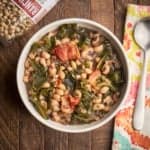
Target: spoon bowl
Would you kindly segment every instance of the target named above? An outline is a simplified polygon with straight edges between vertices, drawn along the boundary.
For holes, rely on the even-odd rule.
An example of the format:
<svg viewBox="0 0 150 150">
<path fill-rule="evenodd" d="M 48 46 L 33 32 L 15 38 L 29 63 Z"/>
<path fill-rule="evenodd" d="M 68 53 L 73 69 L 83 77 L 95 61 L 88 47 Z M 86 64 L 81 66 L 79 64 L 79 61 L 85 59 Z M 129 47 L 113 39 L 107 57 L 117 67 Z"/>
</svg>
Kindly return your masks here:
<svg viewBox="0 0 150 150">
<path fill-rule="evenodd" d="M 136 42 L 144 51 L 149 49 L 150 47 L 150 19 L 149 17 L 147 18 L 141 19 L 141 20 L 137 22 L 136 26 L 135 24 L 134 33 L 134 37 Z"/>
<path fill-rule="evenodd" d="M 150 18 L 144 18 L 137 22 L 134 28 L 134 36 L 136 43 L 140 46 L 143 51 L 143 65 L 141 78 L 137 95 L 135 107 L 134 111 L 133 120 L 133 125 L 135 129 L 140 130 L 143 128 L 144 121 L 144 117 L 145 101 L 145 97 L 146 79 L 147 66 L 148 58 L 148 50 L 150 50 Z"/>
</svg>

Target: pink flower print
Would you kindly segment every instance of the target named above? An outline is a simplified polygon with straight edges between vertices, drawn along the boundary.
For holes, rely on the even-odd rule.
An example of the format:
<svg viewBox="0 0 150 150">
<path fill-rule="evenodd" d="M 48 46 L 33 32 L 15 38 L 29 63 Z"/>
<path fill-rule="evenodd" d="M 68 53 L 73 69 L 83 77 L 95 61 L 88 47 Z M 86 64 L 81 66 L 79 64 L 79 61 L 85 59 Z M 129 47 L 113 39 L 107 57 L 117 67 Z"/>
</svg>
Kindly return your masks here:
<svg viewBox="0 0 150 150">
<path fill-rule="evenodd" d="M 131 84 L 130 97 L 132 98 L 136 98 L 138 88 L 139 84 L 139 83 L 140 82 L 136 81 L 132 83 Z"/>
<path fill-rule="evenodd" d="M 138 8 L 139 13 L 141 10 L 141 12 L 144 11 L 144 7 L 139 5 Z"/>
<path fill-rule="evenodd" d="M 128 34 L 125 34 L 124 38 L 124 42 L 123 47 L 124 45 L 125 50 L 129 50 L 131 46 L 131 40 Z"/>
<path fill-rule="evenodd" d="M 127 24 L 127 28 L 132 28 L 132 26 L 133 26 L 131 22 L 128 22 Z"/>
<path fill-rule="evenodd" d="M 136 56 L 140 57 L 141 55 L 141 51 L 140 50 L 136 52 Z"/>
</svg>

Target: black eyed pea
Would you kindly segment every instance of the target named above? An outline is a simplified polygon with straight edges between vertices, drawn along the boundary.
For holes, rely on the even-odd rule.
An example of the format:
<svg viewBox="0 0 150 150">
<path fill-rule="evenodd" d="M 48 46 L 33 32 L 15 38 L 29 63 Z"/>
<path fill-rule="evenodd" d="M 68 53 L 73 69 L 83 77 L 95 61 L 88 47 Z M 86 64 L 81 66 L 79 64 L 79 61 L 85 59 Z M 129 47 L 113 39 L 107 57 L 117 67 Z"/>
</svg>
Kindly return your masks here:
<svg viewBox="0 0 150 150">
<path fill-rule="evenodd" d="M 94 49 L 97 53 L 101 53 L 104 49 L 104 45 L 102 43 L 101 45 L 94 47 Z"/>
<path fill-rule="evenodd" d="M 53 97 L 55 100 L 60 101 L 60 95 L 56 94 L 54 94 Z"/>
<path fill-rule="evenodd" d="M 94 112 L 95 111 L 100 110 L 104 110 L 105 108 L 104 104 L 94 104 L 93 107 Z"/>
<path fill-rule="evenodd" d="M 36 54 L 32 52 L 29 54 L 29 58 L 33 60 L 35 58 Z"/>
<path fill-rule="evenodd" d="M 103 68 L 102 69 L 102 73 L 106 75 L 109 74 L 110 70 L 110 66 L 108 64 L 104 64 Z"/>
<path fill-rule="evenodd" d="M 51 99 L 51 104 L 52 108 L 54 106 L 59 106 L 59 102 L 57 100 L 53 99 Z"/>
<path fill-rule="evenodd" d="M 55 76 L 57 71 L 55 67 L 51 67 L 50 66 L 49 71 L 50 76 Z"/>
<path fill-rule="evenodd" d="M 113 103 L 113 100 L 111 96 L 106 96 L 108 97 L 104 98 L 103 102 L 104 100 L 104 104 L 105 102 L 108 106 L 109 105 Z"/>
<path fill-rule="evenodd" d="M 107 86 L 103 86 L 100 90 L 101 93 L 104 94 L 108 92 L 109 91 L 109 87 Z"/>
<path fill-rule="evenodd" d="M 44 100 L 46 98 L 44 96 L 40 94 L 39 98 L 40 100 Z"/>
<path fill-rule="evenodd" d="M 77 69 L 77 65 L 75 61 L 71 61 L 71 65 L 74 70 Z"/>
<path fill-rule="evenodd" d="M 61 103 L 61 111 L 68 114 L 72 113 L 73 110 L 71 108 L 68 101 L 65 99 L 63 99 Z"/>
<path fill-rule="evenodd" d="M 50 63 L 50 59 L 47 59 L 46 62 L 47 66 L 49 66 L 51 62 Z"/>
<path fill-rule="evenodd" d="M 60 40 L 55 40 L 56 44 L 56 45 L 60 45 L 61 43 L 61 41 Z"/>
<path fill-rule="evenodd" d="M 44 66 L 45 67 L 47 67 L 46 60 L 44 58 L 40 58 L 40 64 Z"/>
<path fill-rule="evenodd" d="M 40 100 L 40 105 L 45 109 L 47 109 L 47 102 L 44 100 Z"/>
<path fill-rule="evenodd" d="M 92 89 L 90 84 L 87 84 L 85 85 L 88 90 L 91 91 L 91 89 Z"/>
<path fill-rule="evenodd" d="M 81 76 L 82 79 L 86 79 L 87 78 L 87 74 L 86 73 L 82 73 Z"/>
<path fill-rule="evenodd" d="M 67 106 L 62 105 L 61 107 L 61 111 L 68 114 L 71 114 L 73 110 L 71 109 L 69 105 Z"/>
<path fill-rule="evenodd" d="M 83 51 L 82 50 L 81 56 L 86 59 L 91 60 L 93 59 L 91 55 L 88 54 L 93 52 L 93 49 L 88 49 Z"/>
<path fill-rule="evenodd" d="M 36 56 L 38 57 L 35 57 L 35 61 L 38 63 L 40 61 L 40 57 Z"/>
<path fill-rule="evenodd" d="M 75 40 L 71 41 L 72 44 L 76 44 L 80 42 L 79 41 L 78 39 L 73 39 Z"/>
<path fill-rule="evenodd" d="M 88 67 L 89 68 L 91 69 L 93 66 L 93 62 L 91 61 L 87 61 Z"/>
<path fill-rule="evenodd" d="M 81 77 L 80 75 L 76 75 L 76 78 L 77 80 L 82 78 Z"/>
<path fill-rule="evenodd" d="M 100 92 L 98 95 L 98 98 L 102 98 L 102 94 Z"/>
<path fill-rule="evenodd" d="M 100 33 L 96 32 L 94 33 L 93 34 L 93 38 L 95 38 L 100 37 Z"/>
<path fill-rule="evenodd" d="M 51 32 L 48 33 L 48 38 L 52 37 L 52 36 L 56 35 L 57 32 L 55 31 Z"/>
<path fill-rule="evenodd" d="M 35 97 L 30 100 L 35 103 L 36 101 L 37 103 L 38 99 L 39 98 Z"/>
<path fill-rule="evenodd" d="M 24 76 L 23 79 L 24 82 L 27 83 L 29 82 L 29 77 L 28 76 Z"/>
<path fill-rule="evenodd" d="M 60 41 L 63 43 L 66 43 L 70 41 L 70 39 L 68 38 L 64 38 Z"/>
<path fill-rule="evenodd" d="M 82 96 L 82 95 L 81 91 L 77 89 L 76 91 L 75 89 L 75 95 L 79 98 L 83 97 Z"/>
<path fill-rule="evenodd" d="M 100 42 L 100 38 L 97 34 L 93 39 L 92 41 L 92 45 L 95 47 L 99 46 Z"/>
<path fill-rule="evenodd" d="M 44 84 L 43 82 L 42 88 L 49 88 L 50 87 L 50 83 L 49 82 L 45 82 Z"/>
<path fill-rule="evenodd" d="M 64 95 L 64 91 L 62 89 L 58 89 L 57 88 L 56 93 L 61 96 Z"/>
<path fill-rule="evenodd" d="M 48 52 L 44 51 L 42 51 L 41 56 L 42 57 L 45 59 L 49 59 L 50 58 L 50 54 Z"/>
<path fill-rule="evenodd" d="M 60 70 L 62 71 L 66 69 L 65 68 L 64 66 L 60 66 Z"/>
<path fill-rule="evenodd" d="M 32 66 L 30 66 L 27 70 L 30 72 L 32 72 L 34 70 Z"/>
<path fill-rule="evenodd" d="M 30 66 L 30 64 L 28 58 L 25 62 L 25 68 L 29 68 Z"/>
<path fill-rule="evenodd" d="M 98 104 L 99 104 L 103 101 L 102 100 L 101 98 L 95 98 L 93 101 L 93 103 Z"/>
<path fill-rule="evenodd" d="M 76 63 L 78 66 L 82 64 L 81 63 L 79 60 L 76 60 Z"/>
<path fill-rule="evenodd" d="M 60 109 L 58 106 L 53 106 L 52 110 L 53 108 L 53 111 L 57 112 L 61 110 Z"/>
<path fill-rule="evenodd" d="M 74 69 L 70 66 L 68 66 L 67 69 L 68 71 L 72 71 Z"/>
<path fill-rule="evenodd" d="M 87 56 L 87 52 L 88 51 L 84 50 L 81 52 L 81 56 L 84 58 L 88 57 Z"/>
<path fill-rule="evenodd" d="M 66 88 L 64 84 L 59 84 L 59 86 L 58 87 L 62 90 L 66 90 Z"/>
<path fill-rule="evenodd" d="M 92 72 L 93 71 L 89 68 L 86 68 L 85 71 L 87 74 L 91 74 Z"/>
<path fill-rule="evenodd" d="M 113 94 L 113 101 L 115 102 L 119 100 L 119 96 L 120 94 L 121 93 L 117 92 Z"/>
<path fill-rule="evenodd" d="M 86 114 L 87 112 L 87 110 L 83 108 L 82 107 L 80 111 L 82 112 L 80 113 Z"/>
<path fill-rule="evenodd" d="M 57 100 L 53 99 L 51 101 L 51 106 L 54 112 L 55 111 L 59 111 L 60 110 L 59 103 Z"/>
<path fill-rule="evenodd" d="M 69 94 L 69 90 L 67 89 L 64 91 L 64 95 L 68 95 Z"/>
<path fill-rule="evenodd" d="M 63 71 L 59 71 L 59 75 L 62 80 L 65 78 L 65 73 Z"/>
<path fill-rule="evenodd" d="M 105 106 L 103 110 L 106 112 L 109 112 L 110 110 L 110 106 Z"/>
<path fill-rule="evenodd" d="M 52 112 L 51 108 L 50 110 L 49 108 L 46 112 L 47 115 L 50 115 Z"/>
<path fill-rule="evenodd" d="M 57 112 L 53 112 L 52 115 L 53 119 L 57 122 L 59 122 L 61 119 Z"/>
<path fill-rule="evenodd" d="M 97 62 L 101 61 L 100 60 L 100 57 L 96 57 L 95 60 Z"/>
<path fill-rule="evenodd" d="M 25 76 L 29 76 L 30 75 L 30 71 L 29 70 L 25 70 Z"/>
</svg>

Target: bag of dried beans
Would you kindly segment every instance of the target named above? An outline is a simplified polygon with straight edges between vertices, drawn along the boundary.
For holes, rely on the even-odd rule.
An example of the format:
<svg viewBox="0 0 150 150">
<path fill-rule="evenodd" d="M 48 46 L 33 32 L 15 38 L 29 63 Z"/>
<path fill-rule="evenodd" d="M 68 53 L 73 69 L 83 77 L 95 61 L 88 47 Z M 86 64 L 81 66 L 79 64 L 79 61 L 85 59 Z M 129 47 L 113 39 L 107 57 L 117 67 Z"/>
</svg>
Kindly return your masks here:
<svg viewBox="0 0 150 150">
<path fill-rule="evenodd" d="M 59 0 L 0 0 L 0 38 L 3 39 L 10 40 L 16 37 L 21 35 L 26 31 L 30 29 L 31 27 L 32 26 L 37 23 L 45 16 L 47 12 L 51 10 L 53 7 Z"/>
</svg>

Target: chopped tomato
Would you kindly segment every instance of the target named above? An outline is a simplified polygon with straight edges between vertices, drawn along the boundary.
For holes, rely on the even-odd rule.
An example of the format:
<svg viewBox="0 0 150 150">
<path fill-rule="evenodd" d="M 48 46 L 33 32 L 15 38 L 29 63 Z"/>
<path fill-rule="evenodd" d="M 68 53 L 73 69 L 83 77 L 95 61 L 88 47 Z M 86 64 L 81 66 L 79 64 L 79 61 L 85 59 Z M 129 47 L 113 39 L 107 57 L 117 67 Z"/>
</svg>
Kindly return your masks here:
<svg viewBox="0 0 150 150">
<path fill-rule="evenodd" d="M 99 70 L 95 70 L 95 71 L 91 73 L 91 76 L 90 74 L 88 81 L 89 79 L 89 83 L 94 84 L 95 84 L 96 81 L 100 75 L 100 71 Z"/>
<path fill-rule="evenodd" d="M 64 44 L 58 45 L 54 50 L 56 55 L 61 61 L 65 62 L 69 60 L 76 59 L 80 57 L 80 54 L 78 49 L 77 46 L 70 43 L 66 43 Z"/>
<path fill-rule="evenodd" d="M 71 61 L 73 59 L 77 59 L 81 56 L 80 55 L 79 51 L 76 45 L 70 44 L 69 45 L 68 53 L 68 57 Z"/>
<path fill-rule="evenodd" d="M 63 44 L 64 45 L 59 45 L 54 49 L 55 51 L 56 56 L 62 61 L 64 62 L 68 61 L 68 47 L 67 46 Z"/>
<path fill-rule="evenodd" d="M 80 100 L 80 99 L 76 97 L 72 97 L 70 94 L 68 97 L 70 104 L 71 108 L 75 109 L 74 108 L 75 106 L 79 104 Z"/>
</svg>

